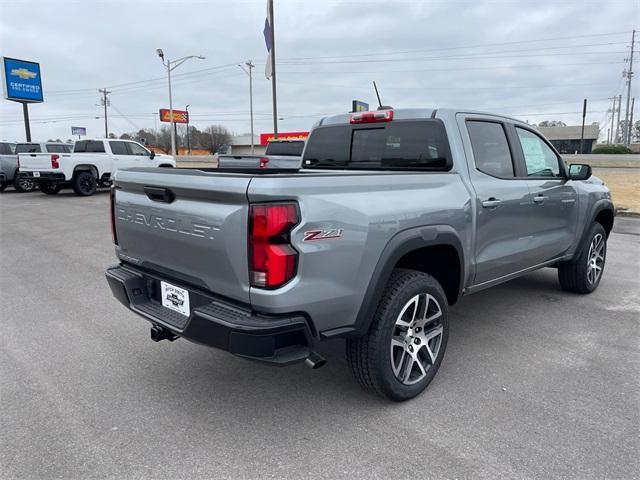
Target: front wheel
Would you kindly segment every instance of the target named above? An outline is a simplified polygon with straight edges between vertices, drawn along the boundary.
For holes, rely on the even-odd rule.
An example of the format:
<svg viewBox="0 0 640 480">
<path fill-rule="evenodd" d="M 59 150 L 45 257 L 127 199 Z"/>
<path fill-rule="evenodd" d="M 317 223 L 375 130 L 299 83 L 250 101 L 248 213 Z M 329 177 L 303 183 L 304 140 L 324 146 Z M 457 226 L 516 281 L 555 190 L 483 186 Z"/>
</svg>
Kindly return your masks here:
<svg viewBox="0 0 640 480">
<path fill-rule="evenodd" d="M 92 172 L 88 171 L 80 171 L 75 174 L 72 181 L 72 187 L 77 196 L 89 196 L 93 195 L 96 191 L 97 187 L 97 181 Z"/>
<path fill-rule="evenodd" d="M 442 361 L 447 343 L 449 327 L 448 318 L 448 306 L 446 296 L 440 284 L 428 274 L 412 270 L 398 269 L 393 272 L 381 299 L 368 333 L 359 339 L 347 339 L 347 360 L 358 383 L 367 390 L 381 395 L 395 401 L 409 400 L 421 393 L 433 379 Z"/>
<path fill-rule="evenodd" d="M 58 193 L 59 193 L 62 188 L 62 184 L 60 183 L 55 183 L 41 182 L 39 186 L 40 191 L 48 195 L 54 195 Z"/>
<path fill-rule="evenodd" d="M 563 290 L 575 293 L 587 294 L 595 291 L 601 280 L 604 269 L 606 258 L 606 247 L 607 237 L 606 232 L 602 225 L 596 222 L 593 225 L 577 257 L 572 261 L 561 264 L 558 269 L 558 276 L 560 284 Z"/>
<path fill-rule="evenodd" d="M 35 190 L 37 186 L 33 180 L 26 178 L 21 178 L 16 175 L 15 179 L 13 184 L 16 191 L 23 193 L 31 192 Z"/>
<path fill-rule="evenodd" d="M 3 192 L 6 188 L 8 186 L 8 182 L 6 181 L 0 181 L 0 192 Z"/>
</svg>

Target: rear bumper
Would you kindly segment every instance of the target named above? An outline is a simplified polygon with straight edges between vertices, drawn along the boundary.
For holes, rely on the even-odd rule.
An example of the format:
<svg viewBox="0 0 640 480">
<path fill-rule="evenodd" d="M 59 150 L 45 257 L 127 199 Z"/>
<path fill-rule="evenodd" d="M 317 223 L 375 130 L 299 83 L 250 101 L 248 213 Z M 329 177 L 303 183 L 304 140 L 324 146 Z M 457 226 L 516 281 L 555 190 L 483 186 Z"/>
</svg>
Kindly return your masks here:
<svg viewBox="0 0 640 480">
<path fill-rule="evenodd" d="M 251 309 L 224 301 L 207 292 L 201 291 L 138 269 L 127 265 L 118 265 L 107 268 L 105 274 L 113 295 L 124 305 L 153 324 L 194 342 L 224 350 L 236 355 L 267 363 L 278 365 L 286 365 L 303 361 L 310 355 L 315 339 L 307 319 L 300 315 L 267 316 L 255 313 Z M 188 317 L 162 306 L 160 280 L 165 280 L 174 285 L 188 290 L 192 313 Z"/>
<path fill-rule="evenodd" d="M 18 178 L 28 179 L 37 183 L 39 182 L 56 183 L 61 183 L 65 182 L 65 177 L 64 173 L 46 172 L 36 172 L 40 176 L 34 176 L 34 171 L 25 171 L 27 172 L 20 171 L 18 174 Z"/>
</svg>

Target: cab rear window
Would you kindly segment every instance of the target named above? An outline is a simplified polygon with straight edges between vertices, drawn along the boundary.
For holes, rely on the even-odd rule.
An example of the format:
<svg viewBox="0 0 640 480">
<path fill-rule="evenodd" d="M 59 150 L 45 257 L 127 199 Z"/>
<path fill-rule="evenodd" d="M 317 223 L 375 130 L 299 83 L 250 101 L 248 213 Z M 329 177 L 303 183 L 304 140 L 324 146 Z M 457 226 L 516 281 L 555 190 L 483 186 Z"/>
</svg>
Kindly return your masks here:
<svg viewBox="0 0 640 480">
<path fill-rule="evenodd" d="M 429 120 L 415 121 L 402 120 L 381 124 L 355 125 L 341 125 L 318 127 L 311 133 L 303 160 L 304 168 L 331 169 L 400 170 L 449 170 L 452 164 L 450 149 L 443 124 L 438 120 Z"/>
</svg>

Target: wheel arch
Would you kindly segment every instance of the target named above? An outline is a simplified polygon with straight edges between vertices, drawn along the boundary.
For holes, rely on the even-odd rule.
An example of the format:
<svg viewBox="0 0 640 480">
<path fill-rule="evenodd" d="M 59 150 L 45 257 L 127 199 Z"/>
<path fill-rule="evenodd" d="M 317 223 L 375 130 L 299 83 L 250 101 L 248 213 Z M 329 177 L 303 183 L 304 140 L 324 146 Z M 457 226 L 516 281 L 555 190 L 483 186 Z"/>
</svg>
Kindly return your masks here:
<svg viewBox="0 0 640 480">
<path fill-rule="evenodd" d="M 93 174 L 95 179 L 98 180 L 99 178 L 99 174 L 98 169 L 95 165 L 87 164 L 79 164 L 81 165 L 76 165 L 73 170 L 73 175 L 74 177 L 76 173 L 84 171 L 89 171 Z"/>
<path fill-rule="evenodd" d="M 432 275 L 440 283 L 444 290 L 449 304 L 455 304 L 462 294 L 465 272 L 464 253 L 461 240 L 454 228 L 448 225 L 435 225 L 405 230 L 395 235 L 386 245 L 375 268 L 364 296 L 353 330 L 349 332 L 348 336 L 358 337 L 365 334 L 368 330 L 383 291 L 394 269 L 399 267 L 417 270 Z"/>
</svg>

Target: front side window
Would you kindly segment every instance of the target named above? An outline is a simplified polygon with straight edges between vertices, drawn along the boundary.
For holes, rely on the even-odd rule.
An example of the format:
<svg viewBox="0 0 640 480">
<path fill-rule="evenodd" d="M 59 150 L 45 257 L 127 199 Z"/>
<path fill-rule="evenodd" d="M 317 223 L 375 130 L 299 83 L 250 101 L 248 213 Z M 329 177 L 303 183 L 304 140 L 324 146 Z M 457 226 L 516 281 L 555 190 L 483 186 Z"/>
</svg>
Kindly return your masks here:
<svg viewBox="0 0 640 480">
<path fill-rule="evenodd" d="M 560 176 L 560 171 L 558 158 L 551 148 L 537 135 L 531 131 L 516 127 L 516 129 L 526 164 L 527 176 L 557 177 Z"/>
<path fill-rule="evenodd" d="M 126 142 L 118 141 L 111 141 L 110 144 L 111 150 L 114 155 L 129 155 Z"/>
<path fill-rule="evenodd" d="M 128 147 L 130 156 L 131 155 L 149 156 L 149 153 L 145 148 L 138 144 L 137 143 L 127 142 L 126 144 Z"/>
<path fill-rule="evenodd" d="M 514 171 L 514 166 L 505 131 L 501 123 L 482 121 L 467 121 L 467 127 L 471 142 L 476 168 L 483 173 L 502 178 L 512 178 L 515 176 Z"/>
</svg>

